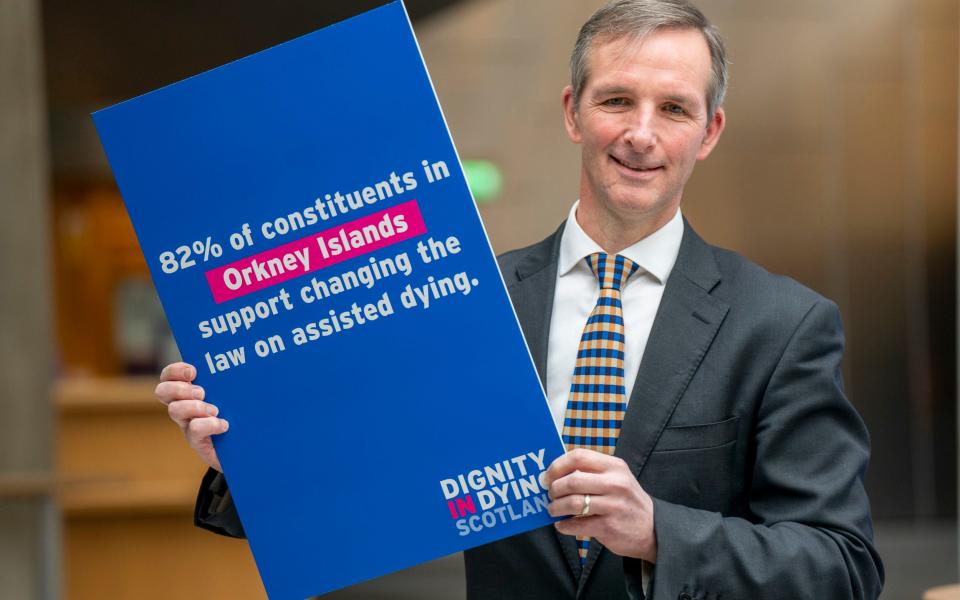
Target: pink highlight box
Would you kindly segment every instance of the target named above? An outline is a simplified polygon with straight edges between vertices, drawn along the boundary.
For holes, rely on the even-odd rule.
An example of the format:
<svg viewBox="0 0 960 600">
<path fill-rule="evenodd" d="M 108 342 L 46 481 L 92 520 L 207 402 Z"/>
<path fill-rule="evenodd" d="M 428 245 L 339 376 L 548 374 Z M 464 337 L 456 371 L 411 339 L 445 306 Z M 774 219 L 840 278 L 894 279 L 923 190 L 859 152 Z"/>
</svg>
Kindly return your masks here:
<svg viewBox="0 0 960 600">
<path fill-rule="evenodd" d="M 426 233 L 426 227 L 416 201 L 412 200 L 372 214 L 207 271 L 205 275 L 215 301 L 219 304 L 371 252 Z"/>
</svg>

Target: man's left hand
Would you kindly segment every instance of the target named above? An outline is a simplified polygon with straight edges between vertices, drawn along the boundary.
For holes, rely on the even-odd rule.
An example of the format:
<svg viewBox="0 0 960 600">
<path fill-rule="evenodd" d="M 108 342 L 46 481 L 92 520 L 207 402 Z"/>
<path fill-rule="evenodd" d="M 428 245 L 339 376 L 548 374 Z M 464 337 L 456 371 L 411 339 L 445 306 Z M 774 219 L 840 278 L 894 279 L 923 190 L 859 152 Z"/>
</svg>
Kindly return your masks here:
<svg viewBox="0 0 960 600">
<path fill-rule="evenodd" d="M 548 506 L 548 513 L 554 517 L 570 515 L 577 517 L 560 521 L 554 524 L 561 534 L 593 537 L 617 555 L 644 559 L 652 564 L 656 562 L 657 547 L 654 529 L 653 502 L 622 459 L 586 449 L 574 449 L 555 460 L 546 471 L 544 483 L 548 486 L 552 501 Z M 581 517 L 585 502 L 585 494 L 590 496 L 588 516 Z"/>
</svg>

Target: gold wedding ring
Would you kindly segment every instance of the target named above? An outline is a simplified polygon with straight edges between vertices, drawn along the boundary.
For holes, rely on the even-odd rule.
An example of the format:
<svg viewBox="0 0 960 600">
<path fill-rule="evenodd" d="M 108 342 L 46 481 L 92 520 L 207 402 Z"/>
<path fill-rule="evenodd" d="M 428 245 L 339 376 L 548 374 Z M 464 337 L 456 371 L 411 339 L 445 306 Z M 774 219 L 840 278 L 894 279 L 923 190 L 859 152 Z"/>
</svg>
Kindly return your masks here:
<svg viewBox="0 0 960 600">
<path fill-rule="evenodd" d="M 591 499 L 589 493 L 584 496 L 583 506 L 581 511 L 578 517 L 585 517 L 589 515 L 590 504 Z"/>
</svg>

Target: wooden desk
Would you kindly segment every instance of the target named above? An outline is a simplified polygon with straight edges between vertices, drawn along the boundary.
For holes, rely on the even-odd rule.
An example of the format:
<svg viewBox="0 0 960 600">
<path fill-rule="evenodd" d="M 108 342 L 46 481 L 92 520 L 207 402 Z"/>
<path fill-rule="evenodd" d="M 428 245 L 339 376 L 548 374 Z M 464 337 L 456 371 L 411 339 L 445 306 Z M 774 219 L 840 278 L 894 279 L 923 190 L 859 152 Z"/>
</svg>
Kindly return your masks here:
<svg viewBox="0 0 960 600">
<path fill-rule="evenodd" d="M 22 488 L 54 485 L 64 516 L 63 576 L 65 597 L 69 600 L 106 599 L 167 600 L 171 598 L 245 599 L 266 598 L 246 541 L 223 538 L 192 526 L 192 508 L 204 467 L 183 440 L 179 431 L 153 396 L 155 378 L 120 378 L 116 379 L 80 379 L 61 381 L 54 390 L 58 416 L 58 469 L 55 481 L 21 481 Z"/>
</svg>

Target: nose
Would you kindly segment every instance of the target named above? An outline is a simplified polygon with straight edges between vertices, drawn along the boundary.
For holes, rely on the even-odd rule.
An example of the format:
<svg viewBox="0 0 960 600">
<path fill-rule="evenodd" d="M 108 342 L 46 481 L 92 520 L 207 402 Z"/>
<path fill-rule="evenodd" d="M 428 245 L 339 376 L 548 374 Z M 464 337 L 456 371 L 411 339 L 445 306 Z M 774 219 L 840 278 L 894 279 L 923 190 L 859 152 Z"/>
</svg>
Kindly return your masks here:
<svg viewBox="0 0 960 600">
<path fill-rule="evenodd" d="M 623 136 L 624 141 L 636 152 L 643 152 L 648 151 L 654 147 L 657 141 L 654 125 L 653 111 L 645 107 L 643 108 L 638 108 L 630 113 Z"/>
</svg>

